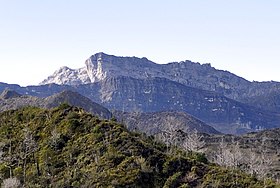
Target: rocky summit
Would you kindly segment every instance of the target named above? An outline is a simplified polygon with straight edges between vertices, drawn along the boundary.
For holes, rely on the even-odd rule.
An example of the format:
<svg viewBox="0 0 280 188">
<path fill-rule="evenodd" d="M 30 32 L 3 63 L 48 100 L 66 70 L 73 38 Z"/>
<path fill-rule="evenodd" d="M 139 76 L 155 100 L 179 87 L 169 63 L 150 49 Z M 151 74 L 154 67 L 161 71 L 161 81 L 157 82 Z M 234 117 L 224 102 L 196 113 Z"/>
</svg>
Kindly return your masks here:
<svg viewBox="0 0 280 188">
<path fill-rule="evenodd" d="M 91 56 L 90 58 L 85 61 L 85 66 L 78 69 L 71 69 L 67 67 L 63 67 L 58 70 L 52 75 L 40 83 L 41 85 L 46 84 L 55 83 L 61 85 L 74 85 L 94 83 L 102 81 L 109 78 L 124 77 L 128 77 L 137 79 L 158 78 L 163 78 L 180 83 L 184 85 L 210 91 L 213 91 L 217 93 L 222 94 L 228 97 L 245 103 L 249 98 L 266 95 L 271 92 L 280 91 L 280 83 L 276 82 L 251 82 L 227 71 L 218 70 L 213 67 L 209 63 L 205 64 L 196 63 L 188 60 L 184 61 L 168 63 L 169 64 L 158 64 L 149 60 L 145 57 L 141 58 L 133 57 L 120 57 L 106 54 L 101 52 Z"/>
</svg>

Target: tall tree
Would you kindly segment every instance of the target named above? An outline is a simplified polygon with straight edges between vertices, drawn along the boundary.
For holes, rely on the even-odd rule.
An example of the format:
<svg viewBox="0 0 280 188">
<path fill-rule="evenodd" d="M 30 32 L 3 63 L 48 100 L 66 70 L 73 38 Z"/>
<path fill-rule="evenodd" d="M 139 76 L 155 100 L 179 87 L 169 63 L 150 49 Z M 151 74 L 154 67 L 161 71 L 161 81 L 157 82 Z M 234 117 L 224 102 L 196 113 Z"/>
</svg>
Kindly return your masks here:
<svg viewBox="0 0 280 188">
<path fill-rule="evenodd" d="M 205 141 L 202 139 L 204 138 L 202 134 L 198 133 L 198 131 L 196 130 L 193 131 L 188 133 L 183 143 L 183 146 L 185 150 L 197 152 L 203 151 L 201 150 L 203 149 L 205 145 Z"/>
<path fill-rule="evenodd" d="M 26 175 L 27 165 L 27 161 L 32 155 L 33 157 L 35 152 L 38 148 L 37 145 L 35 141 L 31 132 L 27 126 L 24 130 L 24 139 L 22 143 L 22 149 L 21 158 L 23 162 L 23 178 L 24 185 L 26 182 Z"/>
</svg>

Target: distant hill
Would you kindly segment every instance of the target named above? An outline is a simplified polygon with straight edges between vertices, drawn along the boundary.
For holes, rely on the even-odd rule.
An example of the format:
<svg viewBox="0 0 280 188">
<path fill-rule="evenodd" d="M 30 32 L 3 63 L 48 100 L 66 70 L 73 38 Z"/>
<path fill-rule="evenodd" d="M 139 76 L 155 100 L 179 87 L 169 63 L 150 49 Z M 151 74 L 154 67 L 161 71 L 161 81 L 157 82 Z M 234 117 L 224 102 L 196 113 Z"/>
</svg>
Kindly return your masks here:
<svg viewBox="0 0 280 188">
<path fill-rule="evenodd" d="M 13 109 L 17 109 L 26 106 L 33 106 L 45 108 L 51 108 L 56 107 L 63 103 L 67 103 L 73 105 L 84 108 L 84 109 L 93 114 L 99 116 L 99 117 L 108 119 L 112 117 L 111 113 L 109 110 L 98 104 L 93 102 L 89 99 L 79 94 L 79 93 L 68 90 L 64 91 L 61 92 L 45 98 L 41 98 L 27 95 L 22 95 L 12 90 L 7 89 L 3 91 L 3 92 L 0 96 L 0 111 L 3 111 Z"/>
<path fill-rule="evenodd" d="M 227 169 L 213 164 L 209 164 L 202 154 L 188 153 L 175 148 L 171 149 L 165 145 L 149 137 L 127 131 L 123 126 L 113 121 L 101 120 L 79 108 L 64 104 L 49 110 L 32 107 L 27 107 L 16 110 L 7 111 L 0 113 L 0 149 L 1 153 L 0 170 L 0 182 L 3 186 L 12 181 L 20 181 L 21 186 L 28 187 L 140 187 L 146 188 L 151 187 L 194 187 L 200 188 L 213 187 L 228 188 L 233 187 L 248 188 L 276 187 L 274 183 L 270 181 L 264 182 L 237 170 Z"/>
<path fill-rule="evenodd" d="M 135 130 L 139 131 L 144 132 L 149 135 L 155 135 L 160 133 L 166 130 L 172 129 L 177 130 L 181 130 L 185 132 L 190 132 L 195 130 L 201 133 L 216 134 L 222 134 L 216 130 L 212 127 L 199 120 L 184 112 L 148 112 L 150 113 L 130 112 L 132 113 L 126 112 L 116 111 L 112 113 L 118 120 L 126 125 L 129 130 Z"/>
</svg>

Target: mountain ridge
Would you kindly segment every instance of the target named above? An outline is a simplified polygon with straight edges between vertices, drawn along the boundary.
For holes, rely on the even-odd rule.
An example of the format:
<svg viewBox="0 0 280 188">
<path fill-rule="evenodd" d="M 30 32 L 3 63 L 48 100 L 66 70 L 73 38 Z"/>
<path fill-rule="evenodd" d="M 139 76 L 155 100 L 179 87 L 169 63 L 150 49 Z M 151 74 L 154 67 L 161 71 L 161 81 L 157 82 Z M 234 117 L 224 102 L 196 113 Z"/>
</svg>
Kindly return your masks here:
<svg viewBox="0 0 280 188">
<path fill-rule="evenodd" d="M 51 83 L 73 85 L 94 83 L 99 82 L 108 78 L 123 76 L 139 79 L 153 78 L 157 77 L 164 78 L 189 86 L 197 88 L 216 92 L 241 102 L 246 102 L 248 98 L 262 95 L 268 92 L 280 91 L 280 82 L 251 82 L 228 71 L 220 70 L 213 67 L 209 63 L 205 64 L 196 63 L 188 60 L 184 61 L 167 63 L 168 64 L 158 64 L 145 58 L 128 57 L 109 55 L 101 52 L 91 56 L 85 62 L 85 66 L 79 69 L 68 69 L 61 72 L 57 71 L 51 76 L 51 79 L 46 79 L 39 84 L 47 84 Z M 83 70 L 81 74 L 79 75 L 79 70 Z"/>
</svg>

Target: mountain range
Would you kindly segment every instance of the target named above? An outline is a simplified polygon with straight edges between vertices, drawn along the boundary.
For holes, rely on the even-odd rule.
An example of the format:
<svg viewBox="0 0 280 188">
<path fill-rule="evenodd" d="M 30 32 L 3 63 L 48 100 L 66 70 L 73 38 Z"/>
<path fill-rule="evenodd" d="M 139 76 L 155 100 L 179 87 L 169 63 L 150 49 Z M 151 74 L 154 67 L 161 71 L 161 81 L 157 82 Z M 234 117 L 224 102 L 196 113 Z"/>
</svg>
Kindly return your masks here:
<svg viewBox="0 0 280 188">
<path fill-rule="evenodd" d="M 9 88 L 14 90 L 21 94 L 26 94 L 39 97 L 46 97 L 65 90 L 75 91 L 104 106 L 110 110 L 133 112 L 183 111 L 200 120 L 212 126 L 221 132 L 239 134 L 254 131 L 279 127 L 280 117 L 279 113 L 280 99 L 280 86 L 279 82 L 250 82 L 227 71 L 218 70 L 214 68 L 209 64 L 202 64 L 189 61 L 176 62 L 165 64 L 157 64 L 145 58 L 129 57 L 119 57 L 102 53 L 98 53 L 87 59 L 84 67 L 77 69 L 71 69 L 67 67 L 63 67 L 43 81 L 37 86 L 20 87 L 19 85 L 13 85 L 2 83 L 0 85 L 0 91 Z"/>
<path fill-rule="evenodd" d="M 189 61 L 174 62 L 166 64 L 157 64 L 145 58 L 129 57 L 120 57 L 106 54 L 101 52 L 94 55 L 87 59 L 85 63 L 86 66 L 79 69 L 71 69 L 64 66 L 39 84 L 46 84 L 55 83 L 61 85 L 74 85 L 94 83 L 110 78 L 123 77 L 128 77 L 138 79 L 157 78 L 165 78 L 172 81 L 180 83 L 184 85 L 204 90 L 213 91 L 235 100 L 244 102 L 249 98 L 261 96 L 280 90 L 280 82 L 251 82 L 227 71 L 219 70 L 216 69 L 209 64 L 202 64 Z"/>
</svg>

